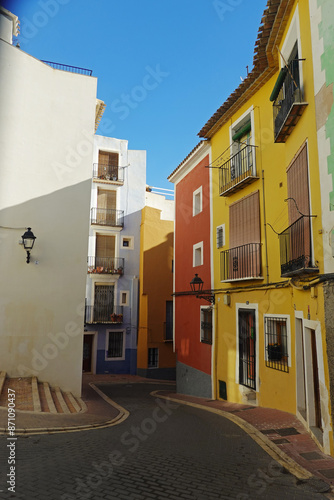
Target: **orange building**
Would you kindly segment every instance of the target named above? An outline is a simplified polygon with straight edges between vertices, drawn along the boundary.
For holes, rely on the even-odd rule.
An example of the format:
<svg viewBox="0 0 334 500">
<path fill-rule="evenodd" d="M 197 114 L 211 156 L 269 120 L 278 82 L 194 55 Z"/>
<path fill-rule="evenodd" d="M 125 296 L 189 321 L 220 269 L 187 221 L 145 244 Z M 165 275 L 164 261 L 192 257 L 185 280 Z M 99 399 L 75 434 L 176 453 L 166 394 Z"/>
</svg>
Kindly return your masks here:
<svg viewBox="0 0 334 500">
<path fill-rule="evenodd" d="M 146 191 L 146 205 L 142 211 L 140 238 L 140 276 L 139 319 L 137 357 L 137 374 L 145 377 L 159 379 L 175 379 L 175 355 L 173 350 L 173 250 L 174 216 L 174 202 L 165 198 L 164 196 Z"/>
</svg>

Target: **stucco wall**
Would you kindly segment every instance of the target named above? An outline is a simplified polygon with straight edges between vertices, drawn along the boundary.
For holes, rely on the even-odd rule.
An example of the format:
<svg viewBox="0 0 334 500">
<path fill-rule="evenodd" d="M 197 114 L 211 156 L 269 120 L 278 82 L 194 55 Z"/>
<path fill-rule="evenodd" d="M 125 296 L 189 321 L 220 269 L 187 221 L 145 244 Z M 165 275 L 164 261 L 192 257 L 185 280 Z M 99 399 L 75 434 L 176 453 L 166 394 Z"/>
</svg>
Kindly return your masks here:
<svg viewBox="0 0 334 500">
<path fill-rule="evenodd" d="M 8 43 L 0 41 L 1 90 L 0 99 L 0 147 L 2 158 L 0 169 L 1 178 L 0 197 L 0 261 L 1 272 L 0 307 L 0 369 L 7 371 L 10 376 L 37 375 L 40 379 L 79 395 L 81 391 L 82 351 L 88 229 L 96 92 L 96 79 L 53 69 Z M 25 261 L 26 254 L 19 242 L 26 226 L 30 226 L 37 237 L 29 266 Z"/>
</svg>

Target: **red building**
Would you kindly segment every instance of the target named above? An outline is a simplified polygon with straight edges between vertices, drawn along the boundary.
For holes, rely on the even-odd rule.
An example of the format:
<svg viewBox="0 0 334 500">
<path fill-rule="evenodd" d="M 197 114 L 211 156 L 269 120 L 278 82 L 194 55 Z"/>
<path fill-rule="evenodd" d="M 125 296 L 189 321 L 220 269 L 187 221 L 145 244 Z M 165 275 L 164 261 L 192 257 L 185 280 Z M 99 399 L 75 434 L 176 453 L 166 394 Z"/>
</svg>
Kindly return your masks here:
<svg viewBox="0 0 334 500">
<path fill-rule="evenodd" d="M 212 288 L 211 264 L 210 203 L 210 189 L 211 169 L 207 168 L 211 162 L 210 146 L 207 141 L 201 141 L 168 178 L 175 186 L 174 285 L 174 344 L 177 358 L 176 367 L 176 374 L 177 392 L 192 395 L 212 398 L 212 345 L 214 337 L 213 332 L 213 306 L 210 302 L 191 293 L 190 283 L 196 274 L 204 281 L 203 289 L 208 290 Z"/>
</svg>

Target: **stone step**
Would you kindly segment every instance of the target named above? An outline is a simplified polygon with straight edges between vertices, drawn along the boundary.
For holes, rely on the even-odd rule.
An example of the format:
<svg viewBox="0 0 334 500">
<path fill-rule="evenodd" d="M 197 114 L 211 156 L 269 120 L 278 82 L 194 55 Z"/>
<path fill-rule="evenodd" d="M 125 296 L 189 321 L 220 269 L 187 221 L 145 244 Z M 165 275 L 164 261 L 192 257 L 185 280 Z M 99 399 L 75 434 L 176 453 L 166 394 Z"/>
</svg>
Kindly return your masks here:
<svg viewBox="0 0 334 500">
<path fill-rule="evenodd" d="M 32 377 L 31 383 L 32 391 L 33 406 L 34 412 L 40 412 L 42 411 L 40 398 L 39 394 L 37 377 Z"/>
</svg>

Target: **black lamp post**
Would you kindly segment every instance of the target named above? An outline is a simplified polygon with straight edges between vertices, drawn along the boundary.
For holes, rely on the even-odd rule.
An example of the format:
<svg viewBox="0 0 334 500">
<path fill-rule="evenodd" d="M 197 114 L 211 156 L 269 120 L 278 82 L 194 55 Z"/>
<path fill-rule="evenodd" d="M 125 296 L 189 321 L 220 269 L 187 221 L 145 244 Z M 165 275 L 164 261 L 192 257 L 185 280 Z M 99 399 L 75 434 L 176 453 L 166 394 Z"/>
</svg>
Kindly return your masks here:
<svg viewBox="0 0 334 500">
<path fill-rule="evenodd" d="M 191 280 L 190 285 L 191 289 L 195 294 L 196 292 L 196 298 L 201 298 L 209 302 L 214 305 L 215 303 L 215 298 L 214 294 L 208 293 L 202 293 L 203 289 L 204 282 L 203 281 L 198 275 L 199 274 L 195 274 L 194 278 Z"/>
<path fill-rule="evenodd" d="M 32 250 L 36 238 L 31 230 L 31 229 L 29 226 L 26 231 L 22 236 L 22 241 L 25 251 L 26 249 L 27 254 L 27 258 L 26 262 L 29 263 L 30 261 L 30 251 Z"/>
</svg>

